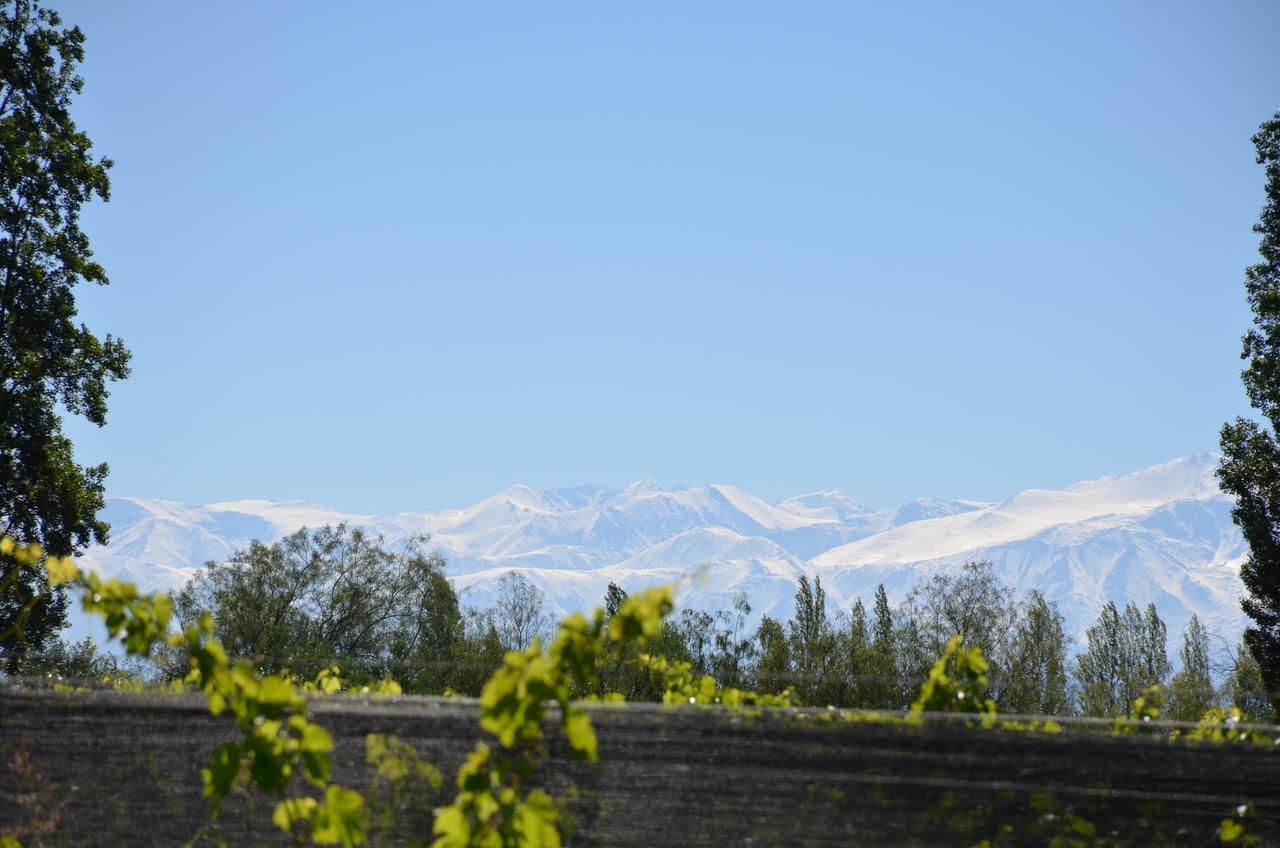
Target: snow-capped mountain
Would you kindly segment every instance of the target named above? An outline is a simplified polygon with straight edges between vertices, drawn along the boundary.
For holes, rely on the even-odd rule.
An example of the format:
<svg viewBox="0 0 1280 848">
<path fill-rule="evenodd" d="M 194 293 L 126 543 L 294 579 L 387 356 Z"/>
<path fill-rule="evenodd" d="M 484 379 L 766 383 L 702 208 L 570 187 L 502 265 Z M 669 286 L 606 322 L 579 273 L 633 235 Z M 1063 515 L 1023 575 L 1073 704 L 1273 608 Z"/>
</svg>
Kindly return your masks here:
<svg viewBox="0 0 1280 848">
<path fill-rule="evenodd" d="M 1200 453 L 1126 475 L 1075 484 L 1059 491 L 1025 490 L 996 505 L 974 501 L 926 499 L 875 512 L 834 490 L 800 496 L 771 504 L 729 485 L 665 488 L 647 479 L 618 490 L 595 485 L 546 492 L 520 484 L 464 509 L 376 516 L 346 514 L 307 502 L 251 500 L 198 506 L 133 498 L 110 498 L 103 516 L 112 526 L 112 544 L 87 552 L 82 561 L 107 575 L 123 575 L 149 589 L 176 588 L 208 560 L 221 561 L 253 540 L 274 541 L 295 530 L 344 521 L 383 535 L 393 545 L 425 533 L 450 562 L 450 573 L 469 606 L 490 605 L 499 576 L 516 569 L 543 589 L 559 613 L 599 605 L 609 581 L 631 590 L 661 582 L 679 583 L 681 603 L 708 609 L 728 609 L 737 593 L 746 593 L 756 615 L 788 616 L 799 576 L 822 577 L 832 613 L 849 609 L 858 597 L 868 605 L 877 584 L 883 582 L 896 603 L 919 578 L 977 559 L 992 560 L 1001 579 L 1021 593 L 1036 589 L 1060 604 L 1078 640 L 1106 601 L 1156 603 L 1174 635 L 1195 612 L 1213 632 L 1234 641 L 1243 626 L 1238 569 L 1247 549 L 1230 519 L 1231 503 L 1215 484 L 1216 455 Z"/>
</svg>

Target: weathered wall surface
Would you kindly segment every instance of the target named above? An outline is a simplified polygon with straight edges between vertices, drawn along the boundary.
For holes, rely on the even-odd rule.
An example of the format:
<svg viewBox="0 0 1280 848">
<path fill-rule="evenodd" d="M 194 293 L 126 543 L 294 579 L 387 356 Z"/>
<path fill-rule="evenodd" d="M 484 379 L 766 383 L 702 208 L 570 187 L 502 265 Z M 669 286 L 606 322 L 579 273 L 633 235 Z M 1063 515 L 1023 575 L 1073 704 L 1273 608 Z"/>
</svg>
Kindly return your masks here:
<svg viewBox="0 0 1280 848">
<path fill-rule="evenodd" d="M 977 730 L 942 721 L 919 728 L 821 720 L 819 714 L 792 711 L 751 716 L 710 709 L 633 705 L 593 709 L 602 760 L 597 764 L 569 763 L 560 756 L 556 733 L 548 733 L 552 758 L 542 769 L 550 790 L 565 799 L 574 826 L 570 844 L 620 846 L 708 844 L 731 845 L 971 845 L 987 837 L 995 844 L 1044 845 L 1056 834 L 1094 835 L 1112 844 L 1213 845 L 1216 825 L 1242 803 L 1253 803 L 1263 818 L 1280 822 L 1280 749 L 1194 744 L 1075 731 L 1053 735 Z M 198 696 L 22 693 L 0 693 L 0 760 L 9 763 L 20 746 L 54 788 L 44 793 L 47 809 L 63 805 L 57 828 L 42 844 L 77 846 L 177 846 L 202 835 L 201 844 L 256 845 L 287 844 L 269 824 L 273 800 L 254 796 L 230 800 L 219 821 L 211 827 L 198 773 L 211 749 L 236 736 L 226 717 L 211 718 Z M 480 735 L 475 703 L 426 698 L 372 700 L 329 698 L 316 701 L 312 713 L 336 737 L 335 780 L 368 792 L 374 809 L 394 813 L 395 824 L 375 827 L 372 844 L 429 845 L 431 808 L 452 796 L 451 774 Z M 447 784 L 437 793 L 402 788 L 399 796 L 373 779 L 364 757 L 365 736 L 371 732 L 395 734 L 440 768 Z M 0 795 L 0 830 L 25 822 L 27 813 L 9 797 Z M 19 792 L 20 775 L 0 767 L 0 794 Z"/>
</svg>

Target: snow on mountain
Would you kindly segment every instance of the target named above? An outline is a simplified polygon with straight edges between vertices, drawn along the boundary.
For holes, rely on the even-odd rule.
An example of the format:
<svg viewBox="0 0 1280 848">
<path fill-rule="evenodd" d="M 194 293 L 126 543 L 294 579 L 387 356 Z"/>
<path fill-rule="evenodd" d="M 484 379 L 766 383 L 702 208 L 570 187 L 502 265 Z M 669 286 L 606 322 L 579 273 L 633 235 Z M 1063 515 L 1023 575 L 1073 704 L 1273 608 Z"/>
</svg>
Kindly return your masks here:
<svg viewBox="0 0 1280 848">
<path fill-rule="evenodd" d="M 1126 475 L 1079 483 L 1058 491 L 1026 490 L 1001 503 L 964 513 L 912 522 L 827 551 L 810 561 L 845 596 L 865 596 L 883 581 L 895 601 L 921 576 L 954 569 L 971 560 L 991 560 L 1000 579 L 1023 593 L 1035 589 L 1060 604 L 1072 632 L 1079 640 L 1105 601 L 1155 603 L 1174 634 L 1183 630 L 1192 613 L 1198 613 L 1210 629 L 1233 640 L 1243 627 L 1239 566 L 1247 550 L 1230 517 L 1231 501 L 1216 488 L 1217 457 L 1201 453 Z"/>
<path fill-rule="evenodd" d="M 1241 629 L 1239 565 L 1246 551 L 1214 476 L 1217 456 L 1201 453 L 1129 474 L 1079 483 L 1060 490 L 1025 490 L 998 504 L 958 500 L 922 499 L 891 510 L 871 511 L 837 491 L 813 493 L 772 504 L 729 485 L 665 488 L 647 479 L 618 490 L 594 485 L 547 492 L 518 484 L 465 509 L 381 516 L 351 515 L 301 501 L 250 500 L 201 506 L 131 498 L 110 498 L 103 516 L 112 526 L 112 544 L 86 553 L 84 562 L 106 574 L 126 576 L 149 589 L 178 588 L 207 560 L 222 561 L 254 539 L 270 543 L 297 529 L 345 521 L 383 535 L 392 546 L 425 533 L 450 562 L 450 573 L 468 606 L 490 605 L 500 575 L 515 569 L 544 589 L 558 614 L 598 605 L 611 580 L 629 591 L 657 583 L 677 582 L 681 603 L 707 609 L 729 609 L 736 593 L 745 592 L 756 616 L 788 617 L 799 576 L 822 577 L 833 615 L 860 598 L 868 605 L 878 582 L 898 602 L 919 578 L 977 559 L 991 559 L 1001 579 L 1022 593 L 1036 589 L 1061 605 L 1070 629 L 1079 639 L 1105 600 L 1155 602 L 1175 635 L 1193 612 L 1224 637 L 1233 640 Z"/>
</svg>

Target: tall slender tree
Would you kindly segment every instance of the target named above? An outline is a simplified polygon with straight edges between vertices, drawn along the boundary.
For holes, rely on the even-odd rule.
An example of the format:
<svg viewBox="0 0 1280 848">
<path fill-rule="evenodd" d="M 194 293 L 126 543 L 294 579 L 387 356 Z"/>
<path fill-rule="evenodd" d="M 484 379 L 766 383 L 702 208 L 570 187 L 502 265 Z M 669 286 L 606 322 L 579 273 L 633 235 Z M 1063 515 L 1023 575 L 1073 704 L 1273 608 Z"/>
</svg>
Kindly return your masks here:
<svg viewBox="0 0 1280 848">
<path fill-rule="evenodd" d="M 1032 591 L 1024 614 L 1013 634 L 999 688 L 1001 709 L 1013 713 L 1060 715 L 1070 711 L 1071 704 L 1068 692 L 1068 638 L 1065 632 L 1065 621 L 1056 604 L 1046 600 L 1042 594 Z"/>
<path fill-rule="evenodd" d="M 1266 198 L 1259 221 L 1253 228 L 1261 237 L 1259 247 L 1262 261 L 1246 269 L 1245 289 L 1253 315 L 1253 327 L 1243 337 L 1242 357 L 1247 363 L 1241 377 L 1251 404 L 1265 418 L 1262 424 L 1241 417 L 1223 427 L 1221 434 L 1222 461 L 1218 474 L 1223 489 L 1237 500 L 1232 514 L 1251 550 L 1240 574 L 1248 594 L 1242 607 L 1252 622 L 1243 638 L 1257 662 L 1265 689 L 1272 693 L 1272 712 L 1280 709 L 1280 595 L 1280 443 L 1276 440 L 1280 425 L 1280 113 L 1275 114 L 1253 137 L 1258 163 L 1265 166 Z"/>
<path fill-rule="evenodd" d="M 906 703 L 908 686 L 904 688 L 898 666 L 898 634 L 884 584 L 878 584 L 873 605 L 872 641 L 868 664 L 860 673 L 860 689 L 865 699 L 862 706 L 883 709 L 895 709 Z"/>
<path fill-rule="evenodd" d="M 90 139 L 73 122 L 69 107 L 83 85 L 75 70 L 84 57 L 82 31 L 64 26 L 59 16 L 33 0 L 13 0 L 0 7 L 0 532 L 41 545 L 50 554 L 69 555 L 107 539 L 107 525 L 96 516 L 103 504 L 106 464 L 83 468 L 74 461 L 71 442 L 63 433 L 58 407 L 100 426 L 106 421 L 107 383 L 128 376 L 129 352 L 119 339 L 99 337 L 78 322 L 74 287 L 82 282 L 107 284 L 106 272 L 92 257 L 88 238 L 79 225 L 81 206 L 95 197 L 109 199 L 108 159 L 92 156 Z M 39 648 L 65 621 L 65 600 L 57 590 L 50 591 L 39 569 L 23 567 L 10 557 L 0 557 L 0 654 L 11 670 L 24 650 Z"/>
<path fill-rule="evenodd" d="M 1153 604 L 1149 604 L 1145 612 L 1131 601 L 1121 614 L 1110 601 L 1101 611 L 1097 623 L 1086 631 L 1086 651 L 1077 657 L 1073 673 L 1077 683 L 1081 710 L 1085 715 L 1112 716 L 1124 714 L 1134 699 L 1141 695 L 1147 686 L 1166 683 L 1170 668 L 1167 656 L 1166 629 Z"/>
<path fill-rule="evenodd" d="M 790 646 L 782 623 L 765 614 L 761 620 L 756 633 L 756 640 L 758 644 L 757 686 L 762 692 L 780 692 L 793 683 Z"/>
<path fill-rule="evenodd" d="M 831 625 L 826 608 L 826 594 L 819 576 L 812 583 L 802 574 L 795 595 L 795 612 L 788 624 L 793 669 L 795 673 L 799 695 L 806 704 L 826 703 L 842 699 L 841 683 L 834 671 L 838 638 Z"/>
<path fill-rule="evenodd" d="M 604 599 L 604 606 L 607 618 L 612 618 L 616 616 L 623 603 L 627 598 L 629 594 L 615 583 L 611 581 L 608 585 Z"/>
<path fill-rule="evenodd" d="M 1077 682 L 1081 713 L 1094 716 L 1113 716 L 1121 714 L 1128 706 L 1125 696 L 1126 679 L 1130 676 L 1131 654 L 1126 645 L 1127 627 L 1114 603 L 1108 602 L 1100 611 L 1097 623 L 1086 631 L 1087 650 L 1077 657 L 1073 672 Z"/>
<path fill-rule="evenodd" d="M 1198 720 L 1209 709 L 1215 705 L 1217 699 L 1213 684 L 1210 667 L 1209 635 L 1194 613 L 1184 634 L 1180 657 L 1182 668 L 1174 675 L 1170 685 L 1170 703 L 1167 711 L 1170 718 L 1188 721 Z"/>
</svg>

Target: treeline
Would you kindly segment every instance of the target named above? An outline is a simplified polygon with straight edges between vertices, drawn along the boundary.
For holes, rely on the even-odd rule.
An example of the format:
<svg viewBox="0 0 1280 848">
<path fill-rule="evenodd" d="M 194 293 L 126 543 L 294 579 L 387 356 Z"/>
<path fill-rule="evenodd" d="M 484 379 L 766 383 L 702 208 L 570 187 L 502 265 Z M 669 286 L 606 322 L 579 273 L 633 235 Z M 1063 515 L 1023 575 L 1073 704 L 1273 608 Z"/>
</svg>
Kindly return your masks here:
<svg viewBox="0 0 1280 848">
<path fill-rule="evenodd" d="M 990 563 L 974 561 L 954 574 L 938 574 L 916 584 L 896 609 L 880 585 L 867 609 L 862 601 L 832 617 L 821 581 L 800 578 L 792 617 L 785 622 L 766 616 L 752 629 L 750 600 L 740 593 L 727 611 L 684 610 L 669 618 L 644 650 L 713 677 L 720 686 L 773 694 L 791 687 L 802 704 L 885 709 L 904 709 L 951 637 L 959 633 L 991 661 L 991 694 L 1004 713 L 1118 716 L 1152 683 L 1168 686 L 1167 717 L 1194 721 L 1212 706 L 1236 706 L 1252 717 L 1272 715 L 1256 663 L 1242 645 L 1224 670 L 1211 667 L 1210 635 L 1194 616 L 1179 646 L 1179 672 L 1172 673 L 1165 625 L 1155 608 L 1106 604 L 1077 654 L 1056 605 L 1035 591 L 1020 600 L 995 577 Z M 515 571 L 501 577 L 494 607 L 468 608 L 445 574 L 446 561 L 419 537 L 395 552 L 361 530 L 340 525 L 296 533 L 272 545 L 255 543 L 223 563 L 211 563 L 173 597 L 176 619 L 185 627 L 207 610 L 217 622 L 216 635 L 233 656 L 251 657 L 263 673 L 287 671 L 308 678 L 334 663 L 356 684 L 394 677 L 408 693 L 476 695 L 507 652 L 550 634 L 554 624 L 544 593 Z M 69 646 L 59 643 L 24 658 L 21 675 L 59 674 L 80 679 L 126 674 L 176 679 L 186 672 L 186 656 L 161 654 L 151 669 L 124 669 L 90 642 Z M 630 700 L 660 700 L 664 685 L 641 665 L 634 651 L 600 673 L 599 696 L 618 691 Z M 612 615 L 627 594 L 611 583 L 601 605 Z"/>
</svg>

